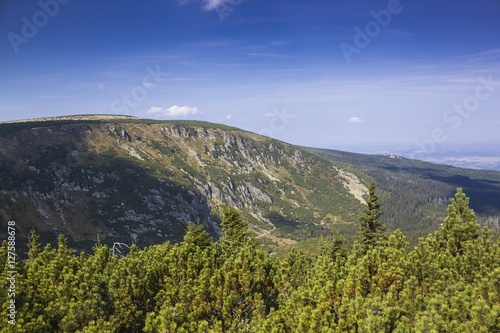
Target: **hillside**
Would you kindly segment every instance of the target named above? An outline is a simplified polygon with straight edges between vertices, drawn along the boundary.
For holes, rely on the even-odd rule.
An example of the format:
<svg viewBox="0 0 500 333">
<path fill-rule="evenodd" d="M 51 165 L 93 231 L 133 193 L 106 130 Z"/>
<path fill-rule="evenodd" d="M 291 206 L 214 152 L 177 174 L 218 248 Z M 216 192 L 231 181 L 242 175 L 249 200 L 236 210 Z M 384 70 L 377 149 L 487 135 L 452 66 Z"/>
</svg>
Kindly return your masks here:
<svg viewBox="0 0 500 333">
<path fill-rule="evenodd" d="M 32 228 L 41 235 L 44 242 L 54 241 L 59 233 L 67 235 L 72 246 L 87 250 L 100 241 L 107 244 L 114 242 L 135 243 L 141 246 L 181 240 L 189 222 L 199 220 L 214 237 L 220 237 L 220 208 L 229 205 L 241 210 L 250 223 L 251 230 L 260 240 L 270 246 L 297 245 L 303 248 L 317 248 L 315 238 L 330 234 L 332 228 L 338 229 L 346 236 L 354 235 L 368 182 L 375 181 L 379 188 L 384 215 L 382 219 L 392 231 L 400 227 L 414 245 L 418 238 L 438 228 L 446 212 L 445 207 L 458 186 L 471 196 L 471 206 L 476 212 L 480 223 L 491 227 L 498 233 L 500 214 L 500 172 L 463 169 L 402 158 L 398 156 L 363 155 L 343 152 L 299 147 L 224 125 L 192 121 L 158 121 L 116 116 L 90 116 L 86 115 L 21 121 L 0 124 L 0 214 L 2 225 L 14 219 L 20 229 L 21 244 Z"/>
<path fill-rule="evenodd" d="M 72 246 L 88 250 L 97 242 L 135 242 L 140 246 L 162 243 L 166 240 L 178 241 L 182 238 L 189 222 L 200 220 L 213 236 L 219 237 L 220 208 L 229 205 L 240 209 L 250 222 L 251 230 L 264 241 L 275 245 L 292 244 L 299 241 L 328 234 L 332 226 L 352 233 L 363 203 L 362 195 L 366 189 L 357 176 L 304 149 L 227 126 L 198 122 L 168 121 L 163 122 L 137 119 L 67 117 L 60 119 L 50 119 L 0 125 L 0 192 L 2 225 L 10 220 L 16 221 L 20 231 L 19 237 L 26 237 L 34 228 L 44 241 L 53 241 L 59 232 L 67 235 Z"/>
<path fill-rule="evenodd" d="M 382 219 L 392 230 L 399 228 L 405 232 L 414 243 L 419 236 L 426 236 L 429 232 L 437 229 L 445 216 L 448 201 L 458 187 L 462 187 L 471 199 L 471 207 L 476 212 L 479 222 L 492 228 L 498 233 L 500 229 L 500 172 L 496 171 L 468 169 L 459 168 L 447 165 L 442 165 L 404 158 L 394 155 L 368 155 L 321 149 L 309 149 L 313 152 L 358 175 L 374 180 L 382 192 L 382 205 L 384 212 Z"/>
</svg>

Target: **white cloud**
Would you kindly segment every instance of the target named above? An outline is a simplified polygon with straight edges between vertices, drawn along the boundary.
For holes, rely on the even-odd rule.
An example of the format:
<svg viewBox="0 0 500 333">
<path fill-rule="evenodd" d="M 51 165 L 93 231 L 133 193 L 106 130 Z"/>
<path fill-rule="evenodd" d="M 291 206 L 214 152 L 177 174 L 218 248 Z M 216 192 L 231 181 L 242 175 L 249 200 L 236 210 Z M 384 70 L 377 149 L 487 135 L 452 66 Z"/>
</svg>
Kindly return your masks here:
<svg viewBox="0 0 500 333">
<path fill-rule="evenodd" d="M 184 106 L 180 106 L 174 105 L 166 109 L 159 107 L 152 106 L 147 112 L 149 114 L 160 114 L 165 116 L 174 117 L 185 117 L 187 116 L 201 114 L 201 111 L 196 107 Z"/>
<path fill-rule="evenodd" d="M 353 117 L 348 120 L 348 121 L 352 123 L 361 123 L 365 121 L 361 118 L 357 117 Z"/>
<path fill-rule="evenodd" d="M 264 114 L 264 117 L 273 117 L 276 115 L 272 112 L 268 112 Z"/>
<path fill-rule="evenodd" d="M 203 4 L 202 8 L 207 11 L 210 11 L 215 9 L 224 3 L 227 0 L 207 0 L 203 2 Z"/>
<path fill-rule="evenodd" d="M 227 115 L 222 118 L 218 118 L 217 121 L 219 123 L 224 123 L 229 120 L 233 119 L 235 117 L 231 114 L 229 114 Z"/>
<path fill-rule="evenodd" d="M 154 114 L 163 113 L 164 111 L 165 110 L 160 107 L 154 107 L 154 106 L 150 108 L 147 112 L 149 114 Z"/>
<path fill-rule="evenodd" d="M 209 11 L 216 10 L 220 7 L 224 6 L 229 7 L 233 7 L 238 5 L 243 1 L 241 0 L 201 0 L 201 6 L 202 10 Z M 178 4 L 181 6 L 187 5 L 198 2 L 198 0 L 178 0 Z"/>
<path fill-rule="evenodd" d="M 99 90 L 104 90 L 105 88 L 104 84 L 100 83 L 99 84 L 98 82 L 97 87 Z"/>
</svg>

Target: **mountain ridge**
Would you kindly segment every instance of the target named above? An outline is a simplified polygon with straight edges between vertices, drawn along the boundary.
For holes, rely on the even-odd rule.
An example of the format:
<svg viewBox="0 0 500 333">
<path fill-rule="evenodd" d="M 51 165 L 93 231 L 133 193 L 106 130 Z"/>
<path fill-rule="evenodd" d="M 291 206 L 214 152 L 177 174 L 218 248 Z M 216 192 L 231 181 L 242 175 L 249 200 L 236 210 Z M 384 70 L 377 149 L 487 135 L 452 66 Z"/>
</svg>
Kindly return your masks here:
<svg viewBox="0 0 500 333">
<path fill-rule="evenodd" d="M 481 173 L 477 171 L 449 167 L 393 156 L 366 155 L 297 146 L 225 125 L 196 121 L 172 120 L 164 121 L 126 117 L 99 119 L 86 115 L 43 119 L 39 121 L 0 124 L 0 215 L 2 221 L 17 220 L 24 240 L 32 228 L 46 241 L 54 241 L 58 233 L 65 233 L 77 248 L 89 249 L 99 240 L 105 242 L 135 242 L 143 246 L 182 239 L 188 223 L 199 220 L 214 237 L 219 237 L 220 209 L 228 204 L 242 211 L 256 237 L 271 247 L 292 245 L 330 234 L 332 229 L 338 229 L 345 235 L 353 235 L 357 227 L 357 219 L 363 208 L 367 184 L 374 180 L 380 187 L 384 222 L 392 229 L 400 228 L 415 240 L 438 227 L 446 204 L 457 187 L 464 187 L 475 203 L 483 223 L 499 230 L 500 202 L 500 173 Z"/>
<path fill-rule="evenodd" d="M 256 235 L 275 243 L 291 243 L 323 234 L 336 223 L 352 229 L 362 207 L 360 194 L 357 198 L 349 191 L 353 184 L 358 184 L 358 193 L 363 184 L 356 176 L 338 168 L 326 160 L 299 147 L 227 126 L 200 122 L 144 120 L 140 119 L 88 120 L 73 118 L 18 124 L 5 124 L 0 126 L 0 155 L 2 214 L 4 219 L 31 220 L 29 227 L 51 239 L 58 231 L 66 234 L 77 243 L 86 243 L 88 248 L 96 239 L 96 233 L 104 240 L 127 242 L 133 241 L 145 245 L 182 238 L 187 223 L 199 219 L 214 236 L 218 236 L 218 210 L 225 205 L 231 205 L 243 211 Z M 330 205 L 329 200 L 336 201 L 337 205 Z"/>
</svg>

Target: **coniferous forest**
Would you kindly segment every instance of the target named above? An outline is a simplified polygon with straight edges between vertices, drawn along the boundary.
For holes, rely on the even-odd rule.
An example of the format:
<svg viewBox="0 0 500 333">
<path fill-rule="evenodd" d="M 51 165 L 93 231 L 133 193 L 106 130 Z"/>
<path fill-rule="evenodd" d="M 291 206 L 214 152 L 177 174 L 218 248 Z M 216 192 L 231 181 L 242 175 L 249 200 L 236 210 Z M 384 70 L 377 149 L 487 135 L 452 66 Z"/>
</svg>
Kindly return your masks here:
<svg viewBox="0 0 500 333">
<path fill-rule="evenodd" d="M 182 243 L 176 244 L 167 243 L 142 249 L 133 245 L 127 252 L 101 244 L 96 245 L 92 254 L 78 254 L 67 246 L 65 238 L 61 235 L 57 247 L 39 244 L 37 234 L 31 234 L 27 258 L 17 266 L 16 303 L 16 326 L 9 325 L 6 315 L 1 316 L 0 332 L 267 332 L 500 332 L 500 244 L 486 227 L 480 229 L 465 193 L 458 189 L 439 230 L 419 240 L 415 248 L 410 248 L 407 239 L 399 230 L 390 233 L 380 221 L 380 207 L 375 187 L 370 185 L 368 203 L 360 219 L 357 238 L 350 251 L 337 232 L 322 241 L 320 254 L 314 255 L 294 249 L 283 255 L 271 254 L 250 235 L 247 223 L 233 207 L 223 211 L 222 236 L 216 243 L 199 224 L 190 225 Z M 0 250 L 1 279 L 0 300 L 5 310 L 10 302 L 6 287 L 9 269 L 6 261 L 8 248 L 5 242 Z"/>
</svg>

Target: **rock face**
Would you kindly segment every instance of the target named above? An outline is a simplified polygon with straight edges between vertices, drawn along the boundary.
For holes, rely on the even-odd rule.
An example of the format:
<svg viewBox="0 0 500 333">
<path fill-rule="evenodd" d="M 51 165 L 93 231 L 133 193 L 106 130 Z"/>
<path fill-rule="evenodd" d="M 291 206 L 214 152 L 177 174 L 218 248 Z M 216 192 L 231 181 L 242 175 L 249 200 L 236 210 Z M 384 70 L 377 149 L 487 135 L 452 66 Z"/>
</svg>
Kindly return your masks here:
<svg viewBox="0 0 500 333">
<path fill-rule="evenodd" d="M 346 178 L 357 184 L 358 194 L 364 186 L 355 176 L 325 160 L 300 148 L 233 128 L 200 122 L 159 122 L 134 119 L 107 119 L 99 121 L 73 123 L 59 120 L 46 123 L 28 122 L 11 129 L 11 124 L 0 125 L 0 215 L 3 220 L 16 220 L 23 238 L 33 229 L 50 241 L 59 233 L 65 234 L 80 248 L 90 248 L 99 238 L 101 242 L 135 242 L 143 246 L 168 240 L 177 241 L 181 239 L 189 222 L 199 220 L 215 236 L 219 235 L 219 211 L 222 206 L 231 205 L 243 211 L 255 233 L 277 239 L 281 238 L 301 240 L 328 232 L 328 227 L 333 223 L 349 225 L 355 222 L 362 206 L 346 185 Z"/>
</svg>

